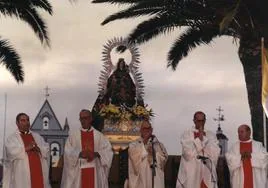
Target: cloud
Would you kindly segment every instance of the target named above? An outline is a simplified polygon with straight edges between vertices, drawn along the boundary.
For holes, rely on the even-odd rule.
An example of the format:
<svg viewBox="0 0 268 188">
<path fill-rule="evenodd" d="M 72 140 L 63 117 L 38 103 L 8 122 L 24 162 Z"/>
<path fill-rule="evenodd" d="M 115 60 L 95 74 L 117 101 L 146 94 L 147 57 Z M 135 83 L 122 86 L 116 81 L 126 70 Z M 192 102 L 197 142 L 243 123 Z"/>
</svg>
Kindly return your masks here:
<svg viewBox="0 0 268 188">
<path fill-rule="evenodd" d="M 106 16 L 120 9 L 119 7 L 101 4 L 92 4 L 86 0 L 80 0 L 73 5 L 64 0 L 52 1 L 55 13 L 52 17 L 42 13 L 48 24 L 51 41 L 51 49 L 43 48 L 39 41 L 27 25 L 17 20 L 3 19 L 0 31 L 2 37 L 8 38 L 21 55 L 25 70 L 25 83 L 18 85 L 3 66 L 0 71 L 0 99 L 6 91 L 8 95 L 7 116 L 7 136 L 16 128 L 15 117 L 18 112 L 27 112 L 33 121 L 45 99 L 45 86 L 51 87 L 49 101 L 62 126 L 67 116 L 72 129 L 79 127 L 78 114 L 82 108 L 91 108 L 97 98 L 98 78 L 102 69 L 102 55 L 103 45 L 110 39 L 114 37 L 126 36 L 143 18 L 115 22 L 104 26 L 99 25 Z M 250 116 L 244 79 L 243 70 L 237 54 L 237 46 L 233 44 L 231 38 L 225 38 L 217 39 L 209 45 L 196 48 L 185 58 L 179 64 L 175 72 L 166 67 L 167 63 L 166 59 L 168 51 L 180 31 L 176 30 L 168 35 L 160 36 L 145 44 L 139 46 L 141 63 L 140 70 L 143 75 L 145 87 L 145 102 L 151 106 L 156 114 L 153 122 L 155 133 L 166 146 L 170 154 L 180 154 L 180 148 L 179 140 L 182 132 L 193 125 L 192 116 L 196 110 L 204 110 L 208 115 L 207 128 L 216 131 L 217 123 L 212 119 L 218 116 L 216 109 L 220 104 L 224 110 L 226 121 L 222 123 L 223 130 L 230 139 L 230 143 L 236 139 L 236 126 L 245 122 L 250 122 Z M 0 102 L 0 110 L 4 115 L 4 96 Z M 4 116 L 0 116 L 0 122 L 4 122 Z M 113 61 L 118 60 L 115 55 Z"/>
</svg>

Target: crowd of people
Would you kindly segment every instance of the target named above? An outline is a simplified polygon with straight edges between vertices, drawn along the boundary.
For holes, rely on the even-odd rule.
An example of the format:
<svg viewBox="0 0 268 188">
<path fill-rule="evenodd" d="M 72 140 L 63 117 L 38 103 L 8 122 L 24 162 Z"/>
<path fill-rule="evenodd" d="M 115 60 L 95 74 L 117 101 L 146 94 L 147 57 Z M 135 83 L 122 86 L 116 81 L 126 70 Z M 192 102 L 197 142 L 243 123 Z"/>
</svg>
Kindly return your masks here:
<svg viewBox="0 0 268 188">
<path fill-rule="evenodd" d="M 79 112 L 79 117 L 81 124 L 81 128 L 70 133 L 65 145 L 63 172 L 61 186 L 63 188 L 108 188 L 108 176 L 112 161 L 113 155 L 112 147 L 108 139 L 100 132 L 92 127 L 92 115 L 90 111 L 84 109 Z M 50 155 L 49 146 L 40 135 L 31 131 L 29 117 L 26 113 L 19 113 L 16 118 L 17 130 L 7 138 L 5 143 L 3 188 L 50 188 L 48 173 Z M 194 113 L 193 120 L 194 124 L 192 128 L 184 132 L 181 137 L 182 152 L 176 187 L 179 188 L 217 188 L 217 179 L 216 166 L 220 153 L 220 149 L 215 134 L 205 129 L 206 115 L 201 110 Z M 143 121 L 140 130 L 140 138 L 129 144 L 128 155 L 128 179 L 125 181 L 124 188 L 164 188 L 164 170 L 168 155 L 164 146 L 153 133 L 153 127 L 149 121 Z M 251 139 L 251 129 L 247 124 L 241 124 L 238 129 L 238 140 L 226 154 L 226 158 L 230 173 L 230 177 L 232 188 L 267 188 L 268 154 L 262 144 Z"/>
</svg>

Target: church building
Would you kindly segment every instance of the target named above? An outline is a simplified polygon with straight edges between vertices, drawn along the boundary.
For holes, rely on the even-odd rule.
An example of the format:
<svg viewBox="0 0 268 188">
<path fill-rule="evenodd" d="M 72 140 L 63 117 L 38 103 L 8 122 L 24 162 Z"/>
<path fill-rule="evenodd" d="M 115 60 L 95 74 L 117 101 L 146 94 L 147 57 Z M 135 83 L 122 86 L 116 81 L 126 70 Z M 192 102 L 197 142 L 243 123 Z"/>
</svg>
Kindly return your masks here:
<svg viewBox="0 0 268 188">
<path fill-rule="evenodd" d="M 62 127 L 56 116 L 47 98 L 37 114 L 31 126 L 31 130 L 40 134 L 44 139 L 50 145 L 51 157 L 52 166 L 57 166 L 57 164 L 60 158 L 63 154 L 64 152 L 64 148 L 66 140 L 69 134 L 69 126 L 67 118 L 65 119 L 65 123 Z M 48 93 L 45 95 L 48 96 Z"/>
</svg>

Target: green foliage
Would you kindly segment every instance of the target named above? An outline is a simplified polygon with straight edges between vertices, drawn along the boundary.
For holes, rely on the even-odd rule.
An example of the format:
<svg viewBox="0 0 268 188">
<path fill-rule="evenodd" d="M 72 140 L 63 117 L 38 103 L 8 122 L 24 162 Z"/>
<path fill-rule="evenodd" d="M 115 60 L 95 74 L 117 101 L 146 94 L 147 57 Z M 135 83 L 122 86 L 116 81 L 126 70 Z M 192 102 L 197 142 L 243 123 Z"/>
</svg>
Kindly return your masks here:
<svg viewBox="0 0 268 188">
<path fill-rule="evenodd" d="M 50 46 L 50 43 L 48 35 L 47 27 L 44 21 L 40 15 L 37 11 L 37 9 L 43 10 L 51 15 L 52 15 L 52 7 L 47 0 L 2 0 L 0 4 L 0 14 L 5 15 L 3 16 L 13 17 L 23 21 L 28 24 L 35 33 L 43 45 Z M 0 52 L 1 64 L 3 64 L 12 75 L 18 83 L 24 81 L 24 73 L 21 60 L 18 54 L 15 50 L 9 43 L 6 39 L 0 39 Z"/>
<path fill-rule="evenodd" d="M 238 0 L 237 4 L 229 11 L 226 14 L 220 23 L 220 32 L 221 34 L 224 30 L 228 28 L 231 23 L 235 18 L 235 16 L 238 12 L 238 8 L 239 10 L 241 0 Z"/>
<path fill-rule="evenodd" d="M 123 6 L 125 9 L 118 12 L 107 17 L 102 24 L 106 24 L 116 20 L 134 18 L 141 16 L 146 16 L 144 20 L 128 35 L 129 42 L 140 44 L 144 43 L 160 35 L 165 34 L 176 30 L 183 29 L 183 31 L 178 33 L 173 44 L 168 53 L 168 66 L 175 70 L 179 62 L 184 58 L 195 48 L 204 44 L 210 44 L 216 37 L 227 36 L 232 36 L 235 40 L 239 39 L 240 44 L 239 53 L 240 60 L 244 56 L 250 55 L 253 57 L 244 58 L 242 63 L 245 73 L 245 78 L 248 90 L 248 94 L 253 130 L 253 138 L 262 141 L 262 132 L 259 127 L 261 121 L 259 117 L 262 117 L 262 108 L 260 103 L 255 96 L 259 91 L 261 80 L 250 80 L 260 74 L 258 71 L 260 60 L 257 56 L 259 51 L 258 45 L 262 36 L 268 38 L 268 26 L 267 22 L 268 18 L 267 10 L 268 4 L 268 0 L 94 0 L 93 3 L 107 3 L 119 5 L 121 4 L 130 6 Z M 256 56 L 257 62 L 251 62 Z M 256 69 L 256 73 L 253 72 L 252 67 Z M 258 52 L 253 54 L 246 52 L 254 52 Z"/>
<path fill-rule="evenodd" d="M 199 46 L 205 44 L 209 44 L 215 38 L 219 36 L 231 36 L 235 38 L 240 38 L 249 33 L 253 35 L 259 34 L 261 32 L 256 30 L 256 24 L 265 23 L 265 18 L 259 16 L 259 5 L 261 1 L 257 0 L 255 4 L 247 0 L 193 0 L 110 0 L 95 0 L 91 3 L 104 3 L 130 5 L 128 6 L 124 6 L 124 9 L 107 17 L 101 24 L 104 25 L 116 20 L 134 18 L 142 16 L 146 16 L 146 19 L 139 24 L 137 26 L 128 36 L 128 40 L 133 43 L 140 44 L 144 43 L 160 35 L 169 33 L 175 30 L 183 28 L 186 32 L 179 33 L 174 43 L 168 53 L 168 67 L 171 67 L 175 70 L 180 60 L 188 55 L 190 51 Z"/>
</svg>

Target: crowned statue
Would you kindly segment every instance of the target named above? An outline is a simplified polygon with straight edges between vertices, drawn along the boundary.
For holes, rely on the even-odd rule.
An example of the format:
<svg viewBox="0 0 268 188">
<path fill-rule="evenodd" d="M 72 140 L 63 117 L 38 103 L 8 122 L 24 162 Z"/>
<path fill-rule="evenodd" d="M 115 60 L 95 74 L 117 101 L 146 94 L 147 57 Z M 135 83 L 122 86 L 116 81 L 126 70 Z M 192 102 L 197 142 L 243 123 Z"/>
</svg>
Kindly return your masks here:
<svg viewBox="0 0 268 188">
<path fill-rule="evenodd" d="M 104 100 L 107 102 L 108 101 L 117 106 L 125 105 L 125 106 L 129 107 L 133 107 L 136 103 L 136 87 L 130 75 L 129 67 L 126 63 L 123 58 L 119 58 L 117 65 L 115 70 L 108 79 L 106 90 L 106 92 L 104 96 Z"/>
<path fill-rule="evenodd" d="M 116 142 L 118 143 L 120 136 L 127 134 L 129 138 L 134 138 L 128 135 L 136 136 L 139 136 L 139 127 L 136 125 L 143 120 L 149 118 L 152 114 L 152 110 L 147 110 L 143 100 L 144 90 L 142 75 L 139 71 L 139 53 L 137 48 L 132 44 L 130 44 L 121 38 L 119 39 L 116 38 L 111 40 L 104 46 L 103 55 L 103 69 L 101 72 L 99 79 L 99 94 L 92 109 L 93 119 L 93 126 L 100 131 L 109 136 L 111 142 L 111 138 L 115 139 L 116 136 L 119 136 Z M 111 54 L 112 49 L 123 45 L 131 54 L 131 61 L 126 63 L 125 58 L 119 57 L 114 65 L 112 61 Z"/>
</svg>

